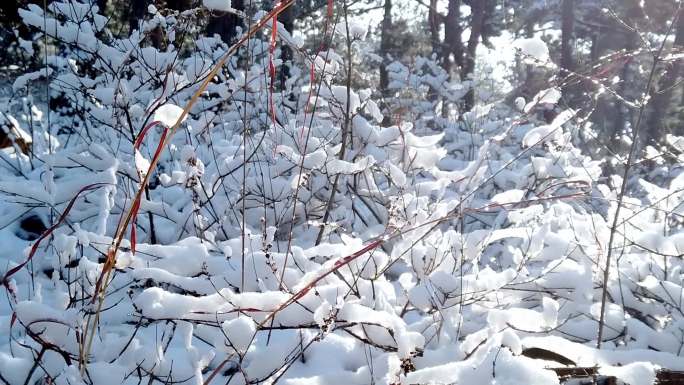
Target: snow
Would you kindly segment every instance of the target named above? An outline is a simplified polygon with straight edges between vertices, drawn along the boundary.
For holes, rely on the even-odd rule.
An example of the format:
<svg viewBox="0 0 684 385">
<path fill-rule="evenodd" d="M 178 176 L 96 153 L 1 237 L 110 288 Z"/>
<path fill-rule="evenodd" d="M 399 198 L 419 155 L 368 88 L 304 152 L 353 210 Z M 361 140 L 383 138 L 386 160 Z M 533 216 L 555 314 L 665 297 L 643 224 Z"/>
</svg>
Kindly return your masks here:
<svg viewBox="0 0 684 385">
<path fill-rule="evenodd" d="M 229 343 L 234 349 L 243 354 L 246 353 L 256 332 L 256 328 L 254 323 L 248 316 L 242 316 L 229 321 L 224 321 L 221 327 L 227 338 Z"/>
<path fill-rule="evenodd" d="M 562 96 L 561 90 L 556 87 L 546 89 L 538 92 L 528 104 L 524 104 L 524 98 L 520 104 L 525 106 L 521 109 L 526 113 L 529 113 L 535 106 L 542 105 L 556 105 L 559 101 Z M 518 102 L 516 99 L 516 103 Z"/>
<path fill-rule="evenodd" d="M 546 327 L 551 329 L 556 327 L 558 323 L 558 315 L 560 306 L 557 301 L 548 297 L 543 297 L 543 320 Z"/>
<path fill-rule="evenodd" d="M 138 171 L 143 175 L 147 173 L 149 169 L 150 165 L 150 161 L 144 158 L 144 157 L 141 152 L 136 149 L 135 152 L 135 164 Z"/>
<path fill-rule="evenodd" d="M 182 115 L 183 111 L 183 108 L 173 104 L 168 103 L 158 107 L 155 111 L 154 116 L 154 121 L 158 121 L 167 127 L 173 127 L 178 121 Z"/>
<path fill-rule="evenodd" d="M 526 104 L 525 98 L 521 97 L 517 97 L 514 102 L 514 103 L 516 107 L 519 111 L 524 111 Z"/>
<path fill-rule="evenodd" d="M 495 349 L 491 346 L 488 353 L 485 357 L 477 357 L 461 362 L 443 365 L 433 368 L 419 370 L 408 375 L 402 380 L 402 384 L 412 384 L 416 383 L 431 384 L 459 383 L 460 379 L 467 378 L 469 383 L 491 383 L 511 385 L 549 385 L 560 384 L 555 373 L 540 368 L 529 360 L 518 359 L 506 348 Z"/>
<path fill-rule="evenodd" d="M 366 102 L 365 107 L 365 111 L 371 115 L 375 121 L 376 122 L 378 123 L 383 122 L 382 121 L 384 117 L 380 109 L 377 105 L 373 100 L 370 100 Z"/>
<path fill-rule="evenodd" d="M 599 373 L 608 376 L 613 376 L 627 384 L 634 385 L 650 385 L 654 384 L 656 379 L 655 368 L 652 364 L 645 362 L 635 362 L 620 367 L 612 366 L 608 366 L 600 368 Z"/>
<path fill-rule="evenodd" d="M 516 41 L 516 47 L 520 50 L 522 54 L 532 59 L 532 63 L 545 63 L 550 61 L 549 49 L 546 43 L 538 37 L 532 37 L 534 38 L 523 39 Z"/>
<path fill-rule="evenodd" d="M 318 53 L 307 34 L 288 37 L 302 49 L 289 62 L 282 61 L 280 40 L 273 55 L 276 69 L 288 65 L 291 77 L 270 91 L 269 33 L 255 34 L 209 83 L 191 107 L 189 101 L 227 46 L 214 37 L 198 37 L 192 49 L 179 49 L 172 40 L 198 15 L 232 11 L 230 1 L 203 0 L 204 7 L 175 13 L 151 6 L 140 30 L 122 38 L 85 2 L 53 1 L 46 12 L 32 3 L 20 12 L 24 23 L 64 43 L 48 55 L 49 69 L 21 73 L 6 84 L 13 94 L 1 100 L 2 129 L 32 143 L 30 152 L 0 151 L 0 272 L 7 295 L 0 297 L 0 375 L 11 385 L 52 381 L 56 384 L 220 383 L 347 384 L 460 384 L 555 385 L 561 381 L 552 369 L 560 363 L 526 356 L 530 349 L 544 349 L 632 385 L 652 384 L 658 370 L 684 370 L 681 351 L 684 235 L 682 228 L 684 174 L 681 170 L 682 137 L 665 137 L 677 165 L 639 160 L 628 180 L 607 281 L 603 282 L 620 178 L 586 150 L 585 136 L 595 133 L 581 111 L 565 108 L 562 88 L 548 85 L 507 105 L 508 96 L 496 79 L 479 80 L 488 73 L 482 62 L 473 78 L 461 81 L 447 73 L 435 58 L 413 56 L 411 62 L 388 62 L 389 90 L 376 90 L 377 65 L 376 40 L 363 20 L 349 19 L 353 82 L 347 87 L 346 23 L 338 22 L 331 41 Z M 38 98 L 33 83 L 48 77 L 53 91 L 63 93 L 80 109 L 72 114 L 52 109 Z M 537 37 L 516 43 L 529 62 L 552 66 L 547 44 Z M 145 172 L 151 172 L 135 222 L 135 254 L 131 229 L 122 225 Z M 177 126 L 185 110 L 184 123 L 164 142 L 156 167 L 149 167 L 165 128 Z M 476 107 L 467 112 L 458 109 L 471 86 L 477 90 Z M 169 41 L 159 50 L 144 36 L 157 27 Z M 607 290 L 602 348 L 596 349 L 604 286 Z M 137 147 L 133 137 L 152 122 L 145 141 Z M 103 275 L 106 259 L 115 250 L 111 275 Z M 93 340 L 81 369 L 85 336 Z M 558 112 L 550 123 L 541 114 Z M 35 366 L 42 347 L 50 347 Z"/>
<path fill-rule="evenodd" d="M 348 20 L 347 24 L 342 22 L 337 24 L 336 31 L 342 38 L 346 39 L 348 32 L 350 39 L 360 40 L 364 40 L 368 31 L 368 27 L 363 25 L 360 20 Z"/>
<path fill-rule="evenodd" d="M 546 125 L 542 125 L 528 131 L 523 140 L 523 145 L 526 147 L 530 147 L 541 144 L 548 141 L 558 141 L 562 139 L 560 133 L 559 128 L 566 123 L 575 115 L 573 111 L 567 110 L 560 114 L 553 120 L 551 124 Z"/>
<path fill-rule="evenodd" d="M 44 68 L 34 72 L 30 72 L 19 76 L 15 80 L 12 87 L 15 92 L 25 88 L 29 82 L 33 81 L 42 77 L 47 77 L 52 75 L 53 70 L 49 68 Z"/>
<path fill-rule="evenodd" d="M 231 0 L 202 0 L 203 6 L 210 10 L 214 11 L 218 11 L 229 12 L 233 10 Z"/>
<path fill-rule="evenodd" d="M 512 189 L 495 195 L 491 198 L 491 202 L 503 205 L 504 204 L 516 203 L 522 201 L 525 195 L 525 191 L 516 189 Z"/>
<path fill-rule="evenodd" d="M 25 358 L 14 357 L 11 355 L 4 352 L 0 352 L 0 371 L 3 375 L 4 378 L 12 384 L 19 384 L 27 377 L 32 365 L 32 360 Z"/>
</svg>

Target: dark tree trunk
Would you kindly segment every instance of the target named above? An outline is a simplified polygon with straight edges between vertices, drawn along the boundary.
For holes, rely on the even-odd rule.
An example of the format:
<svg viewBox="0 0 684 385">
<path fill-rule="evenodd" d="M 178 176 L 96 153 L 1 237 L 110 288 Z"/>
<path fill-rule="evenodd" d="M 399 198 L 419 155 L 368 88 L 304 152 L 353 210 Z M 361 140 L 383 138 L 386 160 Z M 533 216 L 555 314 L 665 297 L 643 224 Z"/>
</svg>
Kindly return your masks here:
<svg viewBox="0 0 684 385">
<path fill-rule="evenodd" d="M 217 15 L 211 14 L 207 29 L 207 33 L 210 35 L 218 34 L 225 43 L 229 44 L 236 38 L 237 32 L 237 28 L 242 25 L 240 18 L 236 15 L 229 13 L 222 13 L 224 14 Z M 239 10 L 244 10 L 244 0 L 235 0 L 231 2 L 233 8 Z"/>
<path fill-rule="evenodd" d="M 14 35 L 10 31 L 15 27 L 19 32 L 19 37 L 26 40 L 32 40 L 31 30 L 22 22 L 18 12 L 19 8 L 25 8 L 29 4 L 36 4 L 43 8 L 43 2 L 35 0 L 30 1 L 26 0 L 0 0 L 0 31 L 5 30 L 9 33 L 3 33 L 3 38 L 8 36 L 11 41 L 15 41 Z M 0 47 L 5 46 L 10 42 L 6 41 L 2 41 Z M 7 59 L 3 57 L 0 60 Z M 47 1 L 48 5 L 51 1 Z"/>
<path fill-rule="evenodd" d="M 474 0 L 471 5 L 471 18 L 470 29 L 471 31 L 467 46 L 467 51 L 464 58 L 461 70 L 461 78 L 464 82 L 474 73 L 476 58 L 476 53 L 484 27 L 486 6 L 485 2 Z M 470 111 L 474 105 L 475 99 L 475 91 L 472 87 L 466 95 L 464 99 L 464 111 Z"/>
<path fill-rule="evenodd" d="M 612 113 L 606 110 L 606 120 L 613 122 L 611 138 L 615 148 L 619 151 L 618 147 L 621 142 L 619 138 L 626 132 L 627 124 L 630 120 L 629 111 L 620 100 L 614 100 L 614 107 Z M 621 70 L 620 75 L 621 81 L 616 91 L 620 95 L 625 96 L 629 91 L 631 85 L 630 78 L 633 72 L 629 61 L 625 61 Z M 626 13 L 627 23 L 630 25 L 637 25 L 637 21 L 643 16 L 640 5 L 637 1 L 630 0 Z M 639 42 L 639 37 L 637 32 L 633 31 L 628 31 L 624 36 L 624 44 L 621 48 L 628 52 L 632 52 L 638 48 Z"/>
<path fill-rule="evenodd" d="M 462 29 L 460 23 L 460 15 L 461 0 L 449 0 L 448 5 L 448 12 L 445 21 L 445 37 L 442 49 L 441 59 L 443 68 L 449 73 L 451 70 L 451 65 L 450 56 L 454 55 L 454 62 L 458 67 L 462 67 L 463 63 L 463 56 Z"/>
<path fill-rule="evenodd" d="M 440 35 L 439 34 L 440 30 L 440 26 L 442 22 L 442 16 L 437 10 L 437 0 L 430 0 L 428 14 L 428 25 L 430 33 L 431 45 L 433 53 L 440 55 L 441 51 Z"/>
<path fill-rule="evenodd" d="M 166 3 L 168 8 L 179 11 L 183 11 L 189 9 L 193 0 L 167 0 Z"/>
<path fill-rule="evenodd" d="M 142 21 L 145 17 L 149 5 L 153 4 L 153 0 L 132 0 L 128 16 L 129 31 L 138 30 Z M 157 27 L 149 32 L 148 36 L 152 44 L 152 46 L 158 49 L 162 49 L 164 44 L 164 35 L 161 27 Z"/>
<path fill-rule="evenodd" d="M 281 53 L 282 65 L 279 74 L 279 85 L 281 90 L 285 90 L 285 84 L 290 75 L 290 69 L 291 61 L 293 58 L 293 53 L 291 48 L 284 43 L 281 47 Z M 295 13 L 296 1 L 295 3 L 282 12 L 279 17 L 279 21 L 281 22 L 288 33 L 292 36 L 294 29 Z"/>
<path fill-rule="evenodd" d="M 611 138 L 615 144 L 619 143 L 619 139 L 625 132 L 627 123 L 629 119 L 626 113 L 626 109 L 619 100 L 615 100 L 612 115 L 613 119 L 611 119 L 611 114 L 606 108 L 605 117 L 609 120 L 613 120 L 613 132 Z M 617 92 L 620 96 L 625 94 L 630 83 L 629 78 L 631 75 L 631 69 L 628 61 L 623 66 L 620 75 L 621 83 L 618 85 Z M 627 50 L 633 50 L 636 46 L 636 36 L 629 36 L 630 40 L 626 46 Z"/>
<path fill-rule="evenodd" d="M 108 0 L 97 0 L 96 3 L 99 9 L 99 14 L 104 15 L 106 14 L 106 11 Z"/>
<path fill-rule="evenodd" d="M 575 64 L 573 56 L 574 43 L 575 5 L 575 0 L 563 0 L 562 3 L 561 50 L 561 68 L 567 71 L 574 71 L 575 67 Z"/>
<path fill-rule="evenodd" d="M 385 0 L 384 5 L 384 15 L 381 27 L 380 55 L 382 58 L 382 62 L 380 68 L 380 90 L 384 96 L 387 93 L 389 82 L 387 67 L 389 60 L 389 52 L 391 36 L 392 18 L 391 12 L 392 10 L 392 4 L 391 0 Z"/>
<path fill-rule="evenodd" d="M 144 17 L 149 3 L 148 0 L 131 0 L 131 6 L 129 10 L 128 17 L 129 31 L 137 30 L 139 26 L 139 21 L 141 21 Z"/>
<path fill-rule="evenodd" d="M 193 5 L 193 1 L 196 1 L 194 0 L 166 0 L 166 8 L 181 12 L 190 9 Z M 175 41 L 169 41 L 169 44 L 175 44 Z M 177 36 L 176 39 L 181 38 L 180 36 Z"/>
<path fill-rule="evenodd" d="M 679 59 L 669 64 L 665 72 L 660 79 L 658 83 L 657 89 L 652 95 L 652 110 L 648 120 L 648 135 L 647 140 L 652 144 L 658 142 L 667 132 L 667 116 L 673 94 L 673 88 L 676 86 L 683 60 Z M 677 20 L 674 45 L 673 47 L 675 51 L 680 50 L 684 45 L 684 15 L 680 15 Z M 676 128 L 674 134 L 679 135 L 684 134 L 681 126 Z"/>
<path fill-rule="evenodd" d="M 576 0 L 563 0 L 561 6 L 561 43 L 560 78 L 568 80 L 562 89 L 565 102 L 573 108 L 578 106 L 581 102 L 581 98 L 583 86 L 582 80 L 573 75 L 577 68 L 576 60 L 574 56 L 575 44 L 575 16 Z"/>
<path fill-rule="evenodd" d="M 590 61 L 592 63 L 593 63 L 597 62 L 600 56 L 600 51 L 599 44 L 601 33 L 600 29 L 594 33 L 591 37 Z"/>
</svg>

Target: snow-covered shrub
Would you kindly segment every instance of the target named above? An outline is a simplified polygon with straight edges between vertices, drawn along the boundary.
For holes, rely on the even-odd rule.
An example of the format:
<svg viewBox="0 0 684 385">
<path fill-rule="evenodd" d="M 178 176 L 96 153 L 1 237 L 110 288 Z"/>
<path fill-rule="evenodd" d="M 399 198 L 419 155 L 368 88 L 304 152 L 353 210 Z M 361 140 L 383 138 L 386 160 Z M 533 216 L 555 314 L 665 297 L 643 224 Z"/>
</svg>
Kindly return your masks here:
<svg viewBox="0 0 684 385">
<path fill-rule="evenodd" d="M 197 36 L 192 26 L 202 10 L 164 15 L 152 7 L 146 21 L 126 39 L 115 38 L 92 6 L 74 1 L 55 1 L 46 12 L 34 5 L 21 12 L 24 22 L 46 34 L 62 48 L 48 58 L 48 72 L 27 74 L 15 81 L 15 92 L 25 92 L 27 82 L 49 75 L 51 91 L 63 93 L 73 111 L 47 114 L 38 104 L 5 112 L 35 139 L 30 153 L 3 151 L 0 178 L 3 250 L 0 254 L 7 296 L 0 304 L 0 374 L 6 383 L 110 384 L 219 382 L 237 384 L 281 381 L 288 384 L 455 383 L 555 384 L 559 378 L 541 362 L 522 354 L 533 347 L 559 352 L 580 366 L 600 365 L 625 380 L 638 373 L 654 374 L 654 366 L 681 368 L 682 310 L 681 240 L 676 225 L 663 228 L 663 210 L 678 210 L 684 196 L 649 187 L 650 208 L 636 198 L 623 210 L 618 255 L 609 274 L 605 340 L 610 349 L 600 351 L 586 345 L 596 338 L 610 219 L 615 211 L 615 181 L 600 181 L 601 167 L 572 145 L 575 111 L 564 111 L 546 125 L 500 104 L 479 104 L 460 120 L 439 118 L 443 102 L 456 103 L 466 91 L 426 58 L 415 72 L 397 63 L 389 68 L 409 115 L 383 127 L 384 113 L 370 90 L 349 89 L 344 34 L 333 34 L 336 44 L 324 52 L 305 52 L 285 33 L 277 43 L 292 45 L 296 59 L 282 64 L 267 37 L 256 36 L 213 77 L 170 140 L 167 135 L 228 47 L 215 38 Z M 145 189 L 139 211 L 117 251 L 111 275 L 104 274 L 119 223 L 139 189 Z M 21 218 L 36 216 L 57 228 L 30 253 L 35 242 L 21 239 Z M 271 86 L 271 66 L 290 65 L 290 77 L 282 90 Z M 155 48 L 145 34 L 160 27 L 167 40 L 165 49 Z M 162 153 L 147 187 L 140 184 L 157 150 Z M 674 178 L 670 191 L 680 191 L 681 178 Z M 100 303 L 101 279 L 108 280 Z"/>
</svg>

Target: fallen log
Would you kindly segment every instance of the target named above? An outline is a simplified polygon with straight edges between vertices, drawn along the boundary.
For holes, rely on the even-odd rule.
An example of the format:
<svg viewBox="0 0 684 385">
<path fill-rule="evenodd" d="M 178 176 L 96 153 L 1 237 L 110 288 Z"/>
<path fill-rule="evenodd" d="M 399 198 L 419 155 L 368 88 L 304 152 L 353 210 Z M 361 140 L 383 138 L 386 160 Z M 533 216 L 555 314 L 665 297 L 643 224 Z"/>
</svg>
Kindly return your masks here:
<svg viewBox="0 0 684 385">
<path fill-rule="evenodd" d="M 616 377 L 601 375 L 598 367 L 560 367 L 558 368 L 549 368 L 548 370 L 554 371 L 562 382 L 586 378 L 595 379 L 597 384 L 614 385 L 618 383 Z M 656 372 L 656 385 L 684 385 L 684 371 L 674 371 L 663 369 Z"/>
</svg>

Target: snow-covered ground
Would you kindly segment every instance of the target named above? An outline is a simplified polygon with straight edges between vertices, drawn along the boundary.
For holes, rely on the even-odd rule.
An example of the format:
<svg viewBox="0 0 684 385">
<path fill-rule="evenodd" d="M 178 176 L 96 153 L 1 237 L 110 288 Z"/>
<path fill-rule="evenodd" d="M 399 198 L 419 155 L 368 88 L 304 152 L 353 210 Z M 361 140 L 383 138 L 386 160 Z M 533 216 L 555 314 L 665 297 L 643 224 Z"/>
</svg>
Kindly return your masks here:
<svg viewBox="0 0 684 385">
<path fill-rule="evenodd" d="M 270 92 L 269 41 L 251 40 L 254 65 L 246 72 L 232 56 L 219 74 L 209 72 L 228 49 L 214 38 L 199 38 L 190 57 L 141 45 L 137 32 L 127 39 L 97 39 L 106 23 L 87 6 L 54 1 L 47 16 L 37 5 L 21 12 L 25 22 L 67 42 L 69 49 L 49 58 L 52 70 L 48 79 L 52 92 L 64 92 L 73 110 L 45 114 L 45 107 L 24 98 L 18 85 L 3 106 L 21 129 L 35 133 L 30 153 L 5 148 L 0 155 L 0 268 L 5 295 L 0 298 L 0 381 L 9 384 L 257 384 L 468 384 L 549 385 L 561 382 L 553 369 L 564 365 L 594 367 L 631 385 L 652 384 L 658 369 L 684 370 L 683 262 L 684 236 L 679 232 L 684 174 L 668 173 L 667 186 L 657 187 L 635 177 L 630 186 L 641 195 L 624 199 L 610 261 L 606 260 L 620 177 L 602 178 L 602 163 L 583 154 L 573 143 L 582 128 L 575 111 L 563 111 L 550 123 L 535 120 L 534 109 L 558 102 L 556 88 L 544 90 L 517 110 L 503 104 L 482 102 L 458 120 L 435 116 L 440 106 L 428 93 L 438 87 L 444 100 L 458 100 L 465 91 L 427 58 L 411 69 L 397 62 L 389 67 L 392 88 L 400 89 L 402 114 L 388 126 L 371 90 L 346 88 L 344 45 L 316 56 L 316 85 L 309 85 L 309 57 L 292 69 L 287 89 Z M 169 35 L 185 27 L 183 16 L 163 16 L 153 9 L 145 31 L 161 25 Z M 543 61 L 549 54 L 537 39 L 520 44 L 523 53 Z M 564 361 L 530 354 L 534 349 L 557 353 Z M 602 331 L 601 349 L 596 348 L 599 327 Z M 16 80 L 40 78 L 40 72 Z"/>
</svg>

